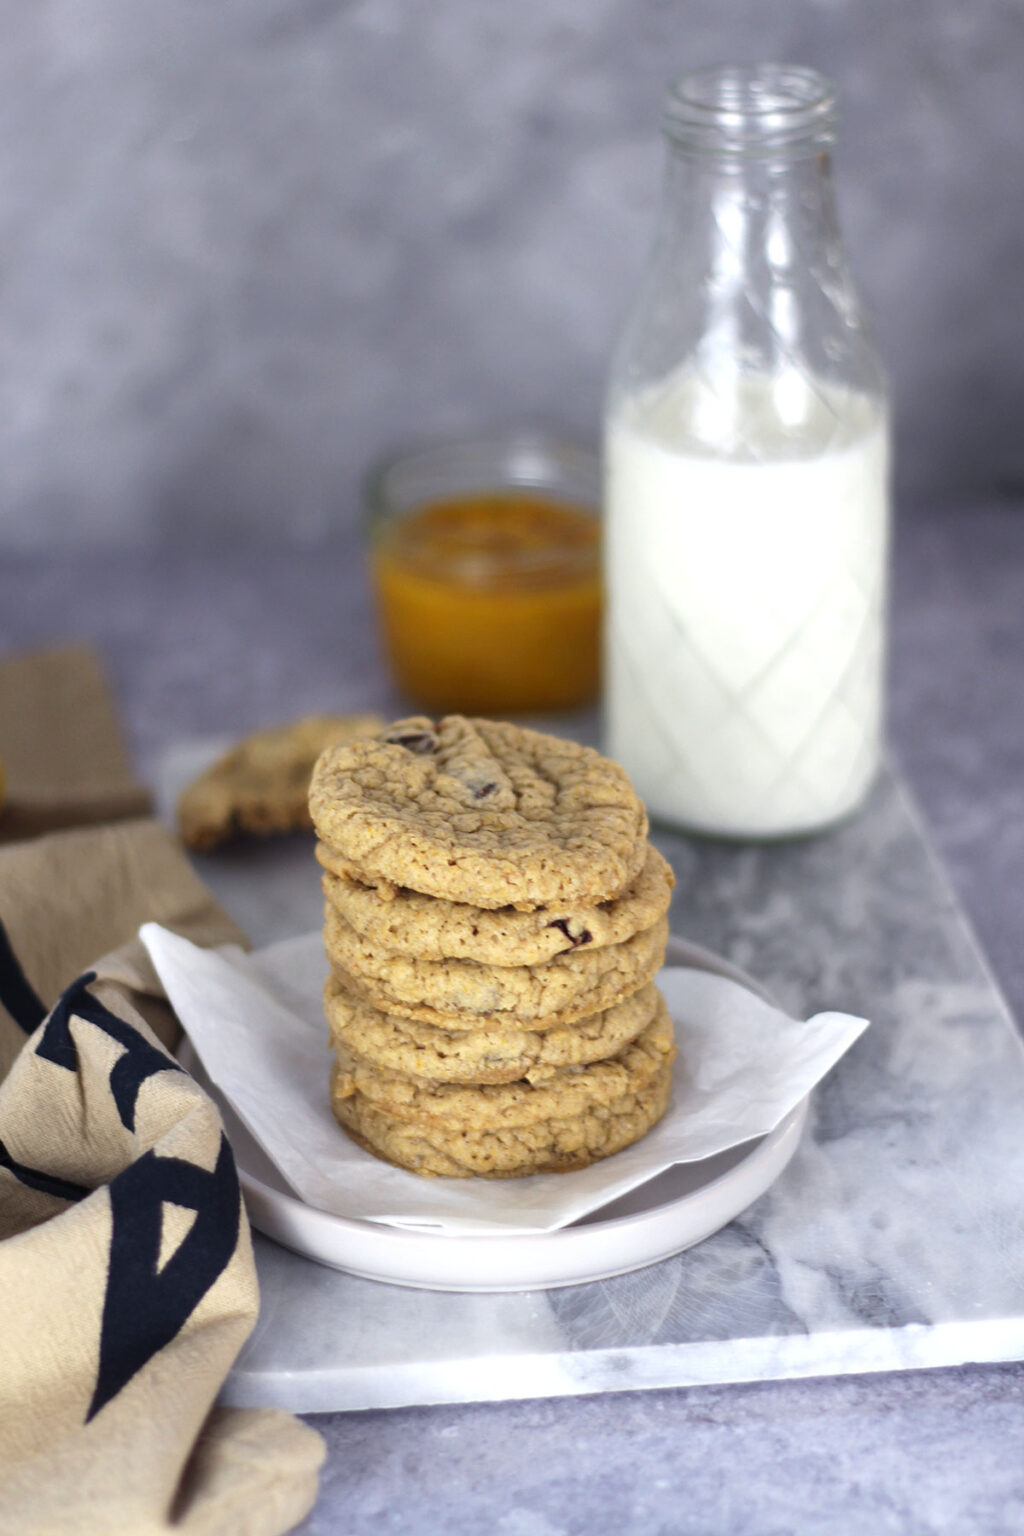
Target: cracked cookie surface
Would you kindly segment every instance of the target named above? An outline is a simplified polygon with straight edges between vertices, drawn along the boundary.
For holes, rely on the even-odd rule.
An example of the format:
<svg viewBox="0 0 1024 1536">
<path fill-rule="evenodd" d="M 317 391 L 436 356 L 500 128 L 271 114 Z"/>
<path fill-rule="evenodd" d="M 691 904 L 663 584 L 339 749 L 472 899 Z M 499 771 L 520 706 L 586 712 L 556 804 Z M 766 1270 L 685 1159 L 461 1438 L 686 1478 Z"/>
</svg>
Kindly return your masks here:
<svg viewBox="0 0 1024 1536">
<path fill-rule="evenodd" d="M 176 810 L 181 839 L 193 850 L 208 851 L 240 834 L 262 836 L 312 828 L 308 805 L 309 784 L 316 760 L 329 745 L 372 734 L 380 729 L 383 721 L 374 714 L 342 716 L 315 715 L 245 736 L 183 791 Z"/>
<path fill-rule="evenodd" d="M 542 1029 L 583 1018 L 615 1005 L 650 982 L 663 964 L 668 935 L 666 917 L 621 944 L 595 950 L 577 949 L 537 966 L 496 966 L 456 960 L 433 962 L 376 950 L 365 942 L 331 905 L 325 906 L 324 941 L 330 965 L 344 986 L 384 1011 L 451 1029 L 484 1029 L 499 1022 L 529 1029 Z"/>
<path fill-rule="evenodd" d="M 493 910 L 510 905 L 530 909 L 556 902 L 602 903 L 617 897 L 634 882 L 646 860 L 647 816 L 623 769 L 591 748 L 507 723 L 447 716 L 437 725 L 422 716 L 400 721 L 373 739 L 327 750 L 316 764 L 310 789 L 309 809 L 321 840 L 355 873 L 371 884 L 382 881 L 440 899 Z"/>
<path fill-rule="evenodd" d="M 370 1067 L 437 1082 L 491 1084 L 525 1080 L 535 1084 L 551 1077 L 559 1068 L 588 1064 L 616 1054 L 641 1034 L 653 1018 L 659 998 L 652 984 L 610 1009 L 568 1025 L 560 1025 L 541 1031 L 525 1031 L 502 1025 L 480 1030 L 449 1031 L 383 1012 L 349 994 L 332 975 L 324 987 L 324 1007 L 333 1042 Z"/>
<path fill-rule="evenodd" d="M 454 959 L 501 965 L 538 965 L 573 950 L 597 949 L 621 943 L 653 924 L 668 911 L 674 879 L 670 865 L 654 847 L 648 846 L 645 862 L 634 883 L 621 895 L 603 904 L 564 903 L 522 912 L 511 906 L 488 910 L 426 896 L 410 890 L 391 888 L 384 898 L 374 887 L 365 885 L 348 872 L 344 861 L 321 842 L 315 851 L 324 870 L 323 887 L 326 899 L 370 946 L 431 961 Z"/>
<path fill-rule="evenodd" d="M 458 1128 L 428 1119 L 413 1121 L 396 1115 L 353 1088 L 351 1075 L 335 1062 L 332 1072 L 331 1099 L 334 1115 L 353 1140 L 378 1157 L 424 1176 L 512 1178 L 547 1172 L 577 1171 L 640 1140 L 665 1114 L 672 1094 L 672 1049 L 650 1075 L 616 1099 L 588 1104 L 576 1111 L 512 1125 Z"/>
<path fill-rule="evenodd" d="M 530 1126 L 568 1118 L 621 1101 L 625 1096 L 642 1090 L 675 1054 L 673 1023 L 663 1000 L 658 993 L 653 1018 L 635 1040 L 613 1056 L 590 1064 L 564 1067 L 536 1084 L 525 1081 L 490 1085 L 465 1085 L 432 1082 L 367 1065 L 341 1044 L 334 1047 L 340 1074 L 333 1091 L 340 1097 L 347 1090 L 362 1096 L 392 1117 L 418 1125 L 428 1123 L 450 1130 L 490 1131 Z"/>
</svg>

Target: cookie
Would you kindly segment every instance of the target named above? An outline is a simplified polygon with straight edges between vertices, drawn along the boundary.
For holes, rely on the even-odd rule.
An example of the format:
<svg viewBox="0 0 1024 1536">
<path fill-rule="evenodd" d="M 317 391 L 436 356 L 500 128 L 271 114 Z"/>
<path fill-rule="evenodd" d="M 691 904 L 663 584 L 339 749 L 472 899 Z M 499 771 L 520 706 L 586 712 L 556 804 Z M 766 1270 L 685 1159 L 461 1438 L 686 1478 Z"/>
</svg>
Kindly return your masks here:
<svg viewBox="0 0 1024 1536">
<path fill-rule="evenodd" d="M 541 1031 L 525 1031 L 503 1026 L 480 1030 L 451 1031 L 384 1013 L 347 993 L 332 975 L 324 987 L 324 1007 L 333 1042 L 343 1047 L 364 1066 L 437 1082 L 491 1084 L 521 1080 L 537 1084 L 564 1067 L 588 1064 L 615 1055 L 640 1035 L 653 1019 L 659 995 L 652 984 L 612 1008 L 570 1025 L 560 1025 Z"/>
<path fill-rule="evenodd" d="M 650 982 L 663 964 L 668 935 L 666 917 L 620 945 L 571 951 L 538 966 L 494 966 L 459 960 L 428 961 L 374 949 L 354 931 L 330 904 L 325 909 L 324 943 L 333 971 L 348 989 L 383 1011 L 432 1024 L 443 1029 L 486 1029 L 489 1024 L 505 1024 L 529 1030 L 543 1029 L 583 1018 L 613 1006 Z"/>
<path fill-rule="evenodd" d="M 647 816 L 623 769 L 589 748 L 508 723 L 449 716 L 436 725 L 422 716 L 400 721 L 375 739 L 328 749 L 318 760 L 310 788 L 310 811 L 319 836 L 355 874 L 445 900 L 493 910 L 510 905 L 526 909 L 566 902 L 594 905 L 614 899 L 634 882 L 646 859 Z"/>
<path fill-rule="evenodd" d="M 184 790 L 177 806 L 179 833 L 187 846 L 198 851 L 208 851 L 241 833 L 261 836 L 311 828 L 307 791 L 315 762 L 326 746 L 378 731 L 382 723 L 377 716 L 367 714 L 346 716 L 312 716 L 246 736 Z"/>
<path fill-rule="evenodd" d="M 326 899 L 371 947 L 434 961 L 454 959 L 499 965 L 538 965 L 570 950 L 597 949 L 621 943 L 653 924 L 668 911 L 674 879 L 670 865 L 655 848 L 648 846 L 646 860 L 635 882 L 621 895 L 597 906 L 568 903 L 521 912 L 510 906 L 491 911 L 441 900 L 389 886 L 390 899 L 382 899 L 377 890 L 356 880 L 330 848 L 319 842 L 315 853 L 324 869 L 323 886 Z"/>
<path fill-rule="evenodd" d="M 379 1158 L 424 1176 L 512 1178 L 538 1173 L 568 1172 L 582 1169 L 637 1142 L 666 1114 L 672 1091 L 672 1061 L 668 1058 L 637 1091 L 627 1091 L 621 1098 L 587 1108 L 578 1113 L 501 1129 L 457 1130 L 432 1122 L 415 1123 L 396 1117 L 352 1089 L 350 1076 L 335 1064 L 332 1075 L 332 1109 L 339 1122 L 353 1140 Z"/>
<path fill-rule="evenodd" d="M 349 1079 L 348 1092 L 358 1094 L 395 1119 L 419 1125 L 430 1124 L 449 1130 L 495 1131 L 563 1120 L 615 1103 L 645 1088 L 667 1060 L 674 1059 L 673 1024 L 663 999 L 657 993 L 653 1018 L 637 1038 L 612 1057 L 586 1065 L 563 1067 L 537 1084 L 521 1081 L 491 1085 L 438 1083 L 366 1065 L 342 1044 L 334 1046 L 339 1073 L 333 1091 L 337 1098 L 345 1095 L 344 1075 Z"/>
</svg>

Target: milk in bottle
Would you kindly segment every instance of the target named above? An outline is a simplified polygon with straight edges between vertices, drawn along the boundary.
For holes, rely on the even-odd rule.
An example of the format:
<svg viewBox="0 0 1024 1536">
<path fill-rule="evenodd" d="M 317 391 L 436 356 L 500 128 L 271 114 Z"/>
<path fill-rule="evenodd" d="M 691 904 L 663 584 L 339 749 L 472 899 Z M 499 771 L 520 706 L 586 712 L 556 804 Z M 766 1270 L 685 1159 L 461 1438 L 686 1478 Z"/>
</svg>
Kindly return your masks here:
<svg viewBox="0 0 1024 1536">
<path fill-rule="evenodd" d="M 625 765 L 653 817 L 694 830 L 740 838 L 802 834 L 838 820 L 862 802 L 878 766 L 882 738 L 888 514 L 888 422 L 884 391 L 846 272 L 827 179 L 835 101 L 826 82 L 809 71 L 759 66 L 687 77 L 669 97 L 668 130 L 673 156 L 655 261 L 613 371 L 605 424 L 606 589 L 605 664 L 607 750 Z"/>
</svg>

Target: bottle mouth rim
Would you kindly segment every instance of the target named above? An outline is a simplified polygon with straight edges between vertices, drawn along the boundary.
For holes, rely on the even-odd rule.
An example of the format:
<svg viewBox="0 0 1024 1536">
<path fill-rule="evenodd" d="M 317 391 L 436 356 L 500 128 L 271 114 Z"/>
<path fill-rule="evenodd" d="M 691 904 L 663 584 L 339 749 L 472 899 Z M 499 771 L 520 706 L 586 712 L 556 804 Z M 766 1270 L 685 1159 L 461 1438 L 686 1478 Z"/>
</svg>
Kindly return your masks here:
<svg viewBox="0 0 1024 1536">
<path fill-rule="evenodd" d="M 687 149 L 734 156 L 762 156 L 780 152 L 812 153 L 834 142 L 836 126 L 836 91 L 832 83 L 816 70 L 796 65 L 760 63 L 713 66 L 685 73 L 668 86 L 663 116 L 663 129 L 672 143 Z"/>
</svg>

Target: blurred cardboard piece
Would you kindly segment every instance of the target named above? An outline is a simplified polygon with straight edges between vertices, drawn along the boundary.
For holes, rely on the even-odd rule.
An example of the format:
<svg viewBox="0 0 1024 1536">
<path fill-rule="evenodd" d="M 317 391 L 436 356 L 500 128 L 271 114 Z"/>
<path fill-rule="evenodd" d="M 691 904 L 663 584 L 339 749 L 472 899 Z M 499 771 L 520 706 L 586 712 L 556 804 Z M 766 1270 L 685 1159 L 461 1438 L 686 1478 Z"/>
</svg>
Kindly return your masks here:
<svg viewBox="0 0 1024 1536">
<path fill-rule="evenodd" d="M 0 843 L 13 841 L 72 826 L 119 820 L 144 814 L 152 807 L 149 793 L 134 777 L 110 688 L 98 655 L 84 644 L 66 644 L 15 656 L 0 662 L 0 759 L 7 785 L 0 813 Z"/>
</svg>

